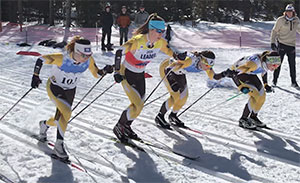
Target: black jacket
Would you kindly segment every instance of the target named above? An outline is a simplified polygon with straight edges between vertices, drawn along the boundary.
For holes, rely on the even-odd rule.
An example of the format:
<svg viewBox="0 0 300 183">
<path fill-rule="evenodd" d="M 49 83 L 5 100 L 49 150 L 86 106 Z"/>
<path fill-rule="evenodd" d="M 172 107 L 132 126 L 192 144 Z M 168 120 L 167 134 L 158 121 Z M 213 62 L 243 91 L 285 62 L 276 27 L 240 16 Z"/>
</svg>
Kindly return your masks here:
<svg viewBox="0 0 300 183">
<path fill-rule="evenodd" d="M 111 12 L 103 12 L 101 15 L 100 19 L 101 23 L 103 29 L 110 29 L 112 27 L 113 23 L 113 17 Z"/>
</svg>

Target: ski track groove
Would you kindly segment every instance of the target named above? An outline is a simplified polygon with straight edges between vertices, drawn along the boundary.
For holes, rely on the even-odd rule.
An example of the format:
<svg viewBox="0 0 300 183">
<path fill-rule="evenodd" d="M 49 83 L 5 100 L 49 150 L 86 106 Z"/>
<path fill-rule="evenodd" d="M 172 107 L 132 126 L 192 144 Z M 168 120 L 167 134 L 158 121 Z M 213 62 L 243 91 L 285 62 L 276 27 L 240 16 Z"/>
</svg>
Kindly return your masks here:
<svg viewBox="0 0 300 183">
<path fill-rule="evenodd" d="M 224 139 L 224 137 L 222 136 L 203 131 L 203 132 L 205 135 L 214 136 L 218 139 L 216 140 L 216 139 L 212 140 L 210 136 L 209 141 L 214 142 L 212 143 L 220 144 L 220 140 L 219 142 L 218 138 L 220 139 Z M 249 149 L 246 148 L 239 145 L 234 145 L 229 143 L 225 141 L 226 142 L 221 142 L 221 144 L 235 148 L 237 148 L 248 152 L 250 150 Z M 104 105 L 106 106 L 103 108 L 103 104 L 102 106 L 98 105 L 100 104 L 94 104 L 94 108 L 95 106 L 96 105 L 96 109 L 97 108 L 105 109 L 108 112 L 110 112 L 114 114 L 119 114 L 119 112 L 111 112 L 111 106 Z M 232 119 L 228 118 L 228 119 L 223 117 L 215 116 L 215 118 L 212 117 L 211 118 L 207 117 L 207 118 L 220 121 L 217 119 L 216 118 L 221 118 L 232 122 L 229 122 L 224 121 L 221 123 L 225 123 L 229 124 L 237 126 L 235 125 L 237 124 L 233 124 Z M 139 120 L 147 123 L 148 124 L 150 120 L 152 123 L 153 120 L 146 116 L 141 115 L 141 118 L 138 118 Z M 285 161 L 281 159 L 283 158 L 273 158 L 272 154 L 271 156 L 270 154 L 269 156 L 264 153 L 263 152 L 264 156 L 265 156 L 278 161 L 284 162 Z M 295 137 L 283 134 L 279 132 L 278 131 L 279 134 L 277 135 L 279 135 L 294 139 L 295 140 L 300 140 L 296 137 Z M 11 82 L 5 81 L 6 82 L 17 87 L 20 87 L 20 85 L 16 84 Z M 203 139 L 203 136 L 195 134 L 192 135 L 195 136 L 195 137 Z M 111 94 L 111 92 L 109 92 L 109 94 L 114 95 L 120 97 L 119 94 Z M 296 165 L 292 162 L 285 162 L 293 165 Z M 225 138 L 227 139 L 225 140 L 231 141 L 234 139 Z M 196 111 L 190 110 L 190 112 L 196 113 Z M 83 119 L 78 117 L 78 118 L 81 122 Z M 28 105 L 30 106 L 35 104 L 33 103 L 32 103 Z M 251 150 L 252 151 L 256 153 L 259 153 L 254 150 Z M 126 96 L 122 96 L 122 98 L 126 98 Z M 121 110 L 116 108 L 114 108 L 119 111 Z M 93 90 L 97 90 L 101 91 L 99 89 L 95 89 Z M 13 102 L 12 98 L 9 99 Z M 193 133 L 194 132 L 190 132 L 189 134 Z M 9 98 L 5 98 L 6 100 Z M 99 128 L 101 128 L 100 127 L 96 126 Z M 274 132 L 273 130 L 271 133 Z M 259 177 L 256 178 L 260 179 Z M 87 103 L 87 101 L 84 102 Z M 103 127 L 103 126 L 101 127 L 102 129 Z M 112 129 L 109 130 L 112 131 Z M 8 97 L 10 96 L 5 96 Z M 267 181 L 269 180 L 264 180 Z"/>
</svg>

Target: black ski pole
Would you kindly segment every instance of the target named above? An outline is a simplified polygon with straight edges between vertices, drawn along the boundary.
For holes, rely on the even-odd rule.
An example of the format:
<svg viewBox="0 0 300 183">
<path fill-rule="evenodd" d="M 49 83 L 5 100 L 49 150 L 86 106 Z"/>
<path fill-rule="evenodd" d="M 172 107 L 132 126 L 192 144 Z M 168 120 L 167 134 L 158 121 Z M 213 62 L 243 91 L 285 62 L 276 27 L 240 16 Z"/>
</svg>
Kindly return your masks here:
<svg viewBox="0 0 300 183">
<path fill-rule="evenodd" d="M 173 69 L 172 69 L 169 71 L 168 72 L 160 81 L 157 85 L 151 92 L 148 96 L 144 101 L 144 104 L 156 90 L 166 77 L 170 74 Z"/>
<path fill-rule="evenodd" d="M 0 118 L 0 122 L 15 106 L 30 92 L 33 88 L 30 88 L 16 103 Z"/>
<path fill-rule="evenodd" d="M 216 87 L 213 87 L 208 90 L 196 100 L 189 106 L 183 111 L 177 116 L 179 117 L 181 115 L 190 108 L 201 99 L 212 90 Z"/>
<path fill-rule="evenodd" d="M 87 105 L 73 117 L 70 119 L 68 123 L 69 123 L 80 114 L 93 103 L 107 91 L 115 85 L 115 82 L 111 85 L 101 93 L 92 101 Z"/>
<path fill-rule="evenodd" d="M 148 105 L 161 98 L 169 93 L 170 92 L 167 92 L 162 95 L 156 98 L 144 105 L 144 107 Z"/>
<path fill-rule="evenodd" d="M 106 75 L 104 75 L 100 78 L 99 79 L 99 80 L 93 85 L 91 89 L 89 89 L 89 90 L 83 97 L 76 105 L 76 106 L 73 107 L 72 111 L 74 111 L 78 106 L 85 98 L 95 87 L 104 77 Z"/>
</svg>

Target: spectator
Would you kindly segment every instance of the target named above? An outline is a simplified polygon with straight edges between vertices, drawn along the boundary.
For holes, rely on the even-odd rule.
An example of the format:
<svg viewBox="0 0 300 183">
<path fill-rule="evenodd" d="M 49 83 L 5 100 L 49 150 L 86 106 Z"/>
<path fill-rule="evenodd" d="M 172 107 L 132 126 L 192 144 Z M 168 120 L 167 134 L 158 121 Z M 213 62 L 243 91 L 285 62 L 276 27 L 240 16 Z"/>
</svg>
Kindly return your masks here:
<svg viewBox="0 0 300 183">
<path fill-rule="evenodd" d="M 123 38 L 125 43 L 126 41 L 127 43 L 128 37 L 128 28 L 131 22 L 130 19 L 130 17 L 127 12 L 126 6 L 122 6 L 121 12 L 117 19 L 117 24 L 119 25 L 120 39 L 120 47 L 123 43 Z"/>
<path fill-rule="evenodd" d="M 135 22 L 134 20 L 136 27 L 140 27 L 141 25 L 145 23 L 149 15 L 149 13 L 145 11 L 145 8 L 143 4 L 141 4 L 139 8 L 140 11 L 138 12 L 137 13 L 135 17 Z"/>
<path fill-rule="evenodd" d="M 112 51 L 113 50 L 111 42 L 111 30 L 113 23 L 113 17 L 111 12 L 110 11 L 110 7 L 111 9 L 110 3 L 107 3 L 105 7 L 105 11 L 103 12 L 101 16 L 102 34 L 102 40 L 101 47 L 102 51 L 106 51 L 106 48 L 108 51 Z M 104 42 L 107 35 L 107 43 L 106 46 Z"/>
<path fill-rule="evenodd" d="M 292 4 L 288 4 L 285 9 L 285 11 L 282 16 L 279 17 L 276 21 L 271 33 L 271 48 L 274 50 L 278 51 L 279 54 L 282 62 L 285 54 L 287 54 L 289 64 L 290 74 L 292 86 L 299 90 L 300 88 L 296 81 L 296 73 L 295 58 L 296 32 L 300 33 L 300 24 L 299 19 L 296 15 L 295 9 L 294 8 Z M 280 66 L 274 71 L 273 78 L 273 85 L 275 85 L 276 86 L 280 71 L 281 66 Z M 277 40 L 277 44 L 276 46 L 276 42 Z"/>
</svg>

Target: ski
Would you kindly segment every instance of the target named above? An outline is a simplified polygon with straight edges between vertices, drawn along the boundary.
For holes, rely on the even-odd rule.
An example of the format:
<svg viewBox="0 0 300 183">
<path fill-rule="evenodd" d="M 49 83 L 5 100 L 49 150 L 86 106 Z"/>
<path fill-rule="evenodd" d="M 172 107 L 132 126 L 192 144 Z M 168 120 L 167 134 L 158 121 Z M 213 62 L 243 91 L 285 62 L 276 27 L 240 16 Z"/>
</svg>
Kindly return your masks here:
<svg viewBox="0 0 300 183">
<path fill-rule="evenodd" d="M 175 154 L 191 160 L 195 160 L 199 158 L 200 158 L 200 156 L 196 157 L 193 157 L 185 155 L 181 153 L 175 151 L 171 148 L 167 146 L 165 146 L 169 148 L 164 148 L 164 147 L 153 144 L 153 143 L 142 140 L 137 140 L 131 139 L 134 141 L 136 141 L 145 145 L 158 149 L 168 152 L 173 153 Z"/>
<path fill-rule="evenodd" d="M 296 92 L 294 92 L 290 90 L 277 86 L 274 86 L 274 88 L 277 88 L 288 93 L 293 94 L 294 97 L 300 99 L 300 94 Z M 297 88 L 296 90 L 298 90 Z"/>
<path fill-rule="evenodd" d="M 184 126 L 180 126 L 173 124 L 171 125 L 178 128 L 180 128 L 185 129 L 199 134 L 203 135 L 203 133 L 202 132 L 191 128 L 185 125 Z"/>
<path fill-rule="evenodd" d="M 118 143 L 123 144 L 125 146 L 131 147 L 131 148 L 139 151 L 146 152 L 142 147 L 140 147 L 134 143 L 128 140 L 127 142 L 123 142 L 118 139 L 114 137 L 111 137 L 110 139 L 115 142 Z"/>
<path fill-rule="evenodd" d="M 68 159 L 64 159 L 59 157 L 55 154 L 51 152 L 45 152 L 45 151 L 43 152 L 52 158 L 68 165 L 80 171 L 87 173 L 87 171 L 79 166 L 80 165 L 75 164 L 75 163 Z M 51 142 L 47 140 L 43 139 L 41 139 L 39 135 L 34 135 L 36 134 L 32 135 L 31 136 L 31 137 L 39 141 L 40 142 L 44 143 L 46 145 L 50 148 L 52 149 L 54 147 L 54 143 Z"/>
<path fill-rule="evenodd" d="M 0 173 L 0 180 L 6 183 L 14 183 L 14 182 L 7 178 L 7 177 Z"/>
</svg>

